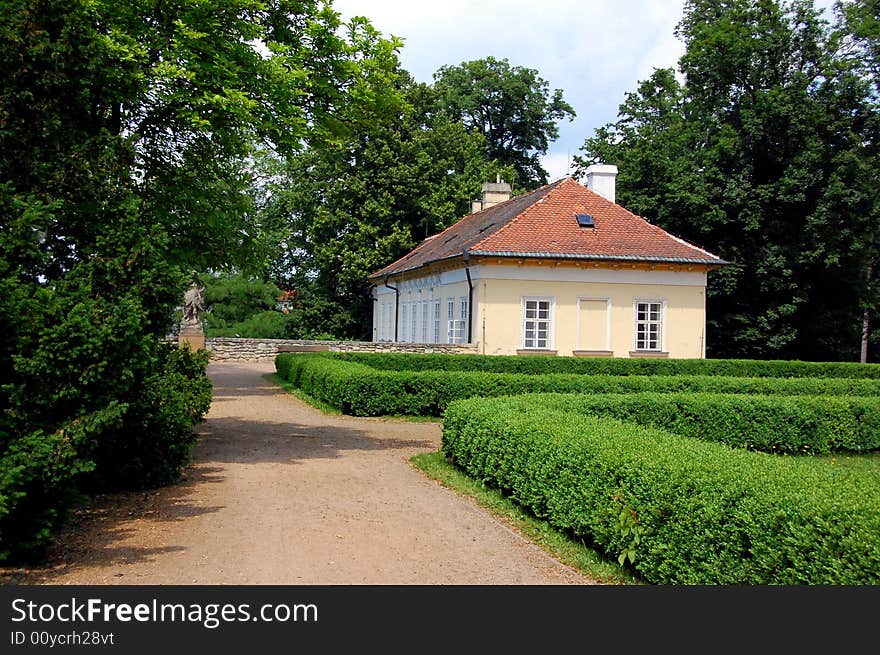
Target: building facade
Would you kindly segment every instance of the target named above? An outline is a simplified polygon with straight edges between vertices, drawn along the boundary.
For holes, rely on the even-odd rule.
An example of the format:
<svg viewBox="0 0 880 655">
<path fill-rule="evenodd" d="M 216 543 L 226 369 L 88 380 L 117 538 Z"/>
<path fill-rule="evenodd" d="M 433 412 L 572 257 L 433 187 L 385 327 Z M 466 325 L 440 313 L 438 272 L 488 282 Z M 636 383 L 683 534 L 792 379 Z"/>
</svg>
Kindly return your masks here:
<svg viewBox="0 0 880 655">
<path fill-rule="evenodd" d="M 586 188 L 569 177 L 510 200 L 508 186 L 500 182 L 484 185 L 483 200 L 474 202 L 476 211 L 441 233 L 430 238 L 402 258 L 370 276 L 374 286 L 373 340 L 418 343 L 472 343 L 483 354 L 552 354 L 582 356 L 699 358 L 705 356 L 706 288 L 708 271 L 725 264 L 719 257 L 671 235 L 614 203 L 614 166 L 594 166 L 588 171 Z"/>
</svg>

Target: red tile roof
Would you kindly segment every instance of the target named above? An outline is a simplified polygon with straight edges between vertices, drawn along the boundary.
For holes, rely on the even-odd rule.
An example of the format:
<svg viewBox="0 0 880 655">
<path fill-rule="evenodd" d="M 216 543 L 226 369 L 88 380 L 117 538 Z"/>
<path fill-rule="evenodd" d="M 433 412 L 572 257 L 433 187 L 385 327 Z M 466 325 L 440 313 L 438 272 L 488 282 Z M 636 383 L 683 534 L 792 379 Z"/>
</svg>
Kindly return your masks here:
<svg viewBox="0 0 880 655">
<path fill-rule="evenodd" d="M 439 234 L 429 238 L 405 256 L 373 274 L 370 278 L 379 278 L 426 266 L 434 262 L 467 254 L 489 256 L 527 258 L 635 261 L 714 265 L 725 264 L 724 260 L 676 237 L 588 189 L 571 178 L 566 178 L 465 217 Z M 579 227 L 576 214 L 588 214 L 594 218 L 595 228 Z"/>
</svg>

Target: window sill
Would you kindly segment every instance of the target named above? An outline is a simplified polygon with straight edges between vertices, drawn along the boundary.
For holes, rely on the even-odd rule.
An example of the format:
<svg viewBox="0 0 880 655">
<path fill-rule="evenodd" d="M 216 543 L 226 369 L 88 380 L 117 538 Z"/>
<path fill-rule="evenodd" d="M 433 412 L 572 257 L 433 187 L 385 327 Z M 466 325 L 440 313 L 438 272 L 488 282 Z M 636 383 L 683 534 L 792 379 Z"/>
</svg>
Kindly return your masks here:
<svg viewBox="0 0 880 655">
<path fill-rule="evenodd" d="M 605 350 L 572 350 L 572 355 L 576 357 L 613 357 L 613 351 Z"/>
<path fill-rule="evenodd" d="M 632 358 L 669 358 L 669 352 L 653 351 L 646 351 L 630 351 L 628 355 Z"/>
<path fill-rule="evenodd" d="M 516 352 L 517 355 L 533 355 L 556 356 L 558 351 L 554 350 L 544 349 L 518 349 Z"/>
</svg>

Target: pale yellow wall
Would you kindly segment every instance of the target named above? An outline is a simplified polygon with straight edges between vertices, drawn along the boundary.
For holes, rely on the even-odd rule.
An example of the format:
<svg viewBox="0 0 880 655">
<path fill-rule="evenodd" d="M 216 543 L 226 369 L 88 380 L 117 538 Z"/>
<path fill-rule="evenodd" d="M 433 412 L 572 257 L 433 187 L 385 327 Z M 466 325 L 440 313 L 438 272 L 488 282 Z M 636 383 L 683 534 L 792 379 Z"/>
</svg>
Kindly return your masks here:
<svg viewBox="0 0 880 655">
<path fill-rule="evenodd" d="M 552 348 L 560 355 L 571 355 L 575 349 L 595 349 L 596 343 L 578 343 L 578 298 L 610 299 L 610 349 L 615 357 L 629 357 L 635 346 L 634 299 L 666 301 L 665 348 L 671 358 L 699 358 L 704 356 L 705 288 L 699 285 L 689 286 L 615 283 L 539 281 L 500 279 L 480 279 L 475 290 L 477 315 L 474 335 L 479 344 L 479 352 L 489 354 L 516 354 L 522 343 L 522 300 L 524 296 L 549 297 L 554 299 Z M 584 315 L 593 315 L 600 310 L 600 302 L 586 302 Z"/>
</svg>

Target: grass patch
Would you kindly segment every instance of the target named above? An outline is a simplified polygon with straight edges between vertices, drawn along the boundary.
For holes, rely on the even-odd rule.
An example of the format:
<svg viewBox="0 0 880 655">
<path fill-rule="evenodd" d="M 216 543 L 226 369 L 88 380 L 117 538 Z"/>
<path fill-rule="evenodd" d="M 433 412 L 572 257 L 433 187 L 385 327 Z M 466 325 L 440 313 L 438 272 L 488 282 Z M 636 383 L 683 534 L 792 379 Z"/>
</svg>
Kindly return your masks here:
<svg viewBox="0 0 880 655">
<path fill-rule="evenodd" d="M 459 494 L 473 498 L 480 506 L 490 511 L 503 521 L 562 562 L 584 575 L 606 584 L 644 584 L 638 578 L 615 562 L 609 560 L 584 544 L 553 528 L 546 521 L 540 520 L 499 492 L 469 477 L 452 463 L 440 452 L 415 455 L 410 460 L 413 465 L 429 477 Z"/>
</svg>

